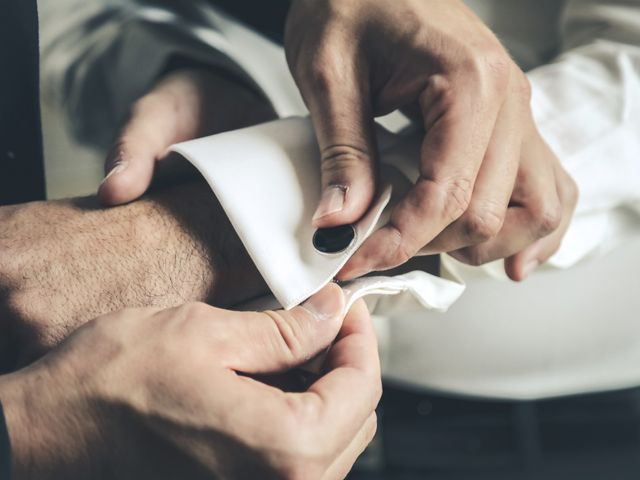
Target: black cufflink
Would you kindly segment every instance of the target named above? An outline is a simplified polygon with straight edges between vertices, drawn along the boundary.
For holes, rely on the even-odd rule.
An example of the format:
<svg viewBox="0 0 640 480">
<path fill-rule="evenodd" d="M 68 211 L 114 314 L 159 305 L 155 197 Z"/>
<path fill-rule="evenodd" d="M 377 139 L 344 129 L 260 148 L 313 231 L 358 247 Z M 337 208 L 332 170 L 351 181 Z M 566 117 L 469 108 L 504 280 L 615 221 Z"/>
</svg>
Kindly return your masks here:
<svg viewBox="0 0 640 480">
<path fill-rule="evenodd" d="M 347 249 L 353 242 L 356 235 L 355 228 L 349 224 L 337 227 L 318 229 L 313 236 L 313 244 L 316 250 L 322 253 L 329 254 L 333 254 L 341 252 Z"/>
</svg>

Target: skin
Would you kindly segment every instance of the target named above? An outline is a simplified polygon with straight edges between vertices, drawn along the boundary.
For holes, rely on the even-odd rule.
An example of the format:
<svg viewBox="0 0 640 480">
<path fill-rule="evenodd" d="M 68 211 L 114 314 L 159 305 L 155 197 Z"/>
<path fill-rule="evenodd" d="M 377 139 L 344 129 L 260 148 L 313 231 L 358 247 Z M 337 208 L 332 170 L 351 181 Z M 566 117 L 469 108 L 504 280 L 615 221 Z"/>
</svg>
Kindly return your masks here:
<svg viewBox="0 0 640 480">
<path fill-rule="evenodd" d="M 193 182 L 152 192 L 139 201 L 108 209 L 99 208 L 97 199 L 92 197 L 48 202 L 40 202 L 0 208 L 0 372 L 7 372 L 30 363 L 58 345 L 76 329 L 94 318 L 125 308 L 147 307 L 167 308 L 198 301 L 227 308 L 266 294 L 267 288 L 209 187 L 202 182 Z M 438 273 L 437 257 L 421 257 L 388 274 L 394 275 L 417 269 Z"/>
<path fill-rule="evenodd" d="M 211 478 L 342 479 L 376 432 L 375 407 L 382 391 L 375 337 L 366 307 L 360 302 L 343 320 L 344 299 L 338 286 L 330 285 L 302 306 L 288 312 L 238 313 L 193 303 L 170 309 L 130 309 L 98 318 L 81 327 L 59 347 L 28 368 L 0 378 L 0 399 L 4 408 L 12 445 L 14 478 L 18 480 L 71 478 L 118 479 Z M 270 385 L 268 375 L 294 368 L 325 349 L 334 341 L 320 377 L 295 393 Z M 261 374 L 261 381 L 247 374 Z"/>
<path fill-rule="evenodd" d="M 101 315 L 127 307 L 172 307 L 191 301 L 203 301 L 225 308 L 266 293 L 267 289 L 217 201 L 199 175 L 191 170 L 162 185 L 161 181 L 141 200 L 129 203 L 149 190 L 155 163 L 170 170 L 176 163 L 166 156 L 166 148 L 175 142 L 266 121 L 275 117 L 270 105 L 250 88 L 237 81 L 200 68 L 180 68 L 165 75 L 150 92 L 132 106 L 130 116 L 108 157 L 105 168 L 109 173 L 99 189 L 98 200 L 91 198 L 35 203 L 0 209 L 0 330 L 0 372 L 27 364 L 58 344 L 80 325 Z M 100 203 L 120 206 L 103 210 Z"/>
<path fill-rule="evenodd" d="M 239 303 L 265 293 L 267 289 L 218 203 L 205 184 L 197 182 L 160 190 L 137 202 L 113 209 L 98 208 L 98 202 L 93 198 L 34 203 L 0 209 L 0 331 L 0 364 L 5 371 L 27 364 L 57 345 L 79 326 L 96 317 L 128 307 L 149 307 L 166 308 L 193 301 L 204 301 L 223 307 Z"/>
<path fill-rule="evenodd" d="M 321 149 L 323 196 L 313 221 L 318 228 L 354 223 L 366 212 L 374 196 L 377 183 L 378 155 L 374 133 L 374 117 L 401 109 L 421 124 L 424 130 L 421 157 L 416 159 L 420 177 L 413 187 L 393 211 L 389 224 L 372 235 L 341 271 L 341 280 L 401 265 L 422 250 L 428 253 L 448 252 L 461 261 L 475 265 L 505 258 L 505 272 L 514 280 L 522 280 L 557 250 L 573 214 L 577 198 L 577 187 L 537 131 L 530 108 L 531 89 L 526 78 L 491 31 L 460 0 L 294 0 L 288 20 L 284 47 L 291 70 L 311 114 Z"/>
</svg>

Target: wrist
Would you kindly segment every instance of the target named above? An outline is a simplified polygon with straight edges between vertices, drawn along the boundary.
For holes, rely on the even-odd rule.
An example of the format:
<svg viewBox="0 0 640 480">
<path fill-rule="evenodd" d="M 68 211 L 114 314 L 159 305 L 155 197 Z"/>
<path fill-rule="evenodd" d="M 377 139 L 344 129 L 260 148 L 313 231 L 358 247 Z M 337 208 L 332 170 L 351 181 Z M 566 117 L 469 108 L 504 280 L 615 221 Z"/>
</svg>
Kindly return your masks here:
<svg viewBox="0 0 640 480">
<path fill-rule="evenodd" d="M 164 242 L 164 248 L 175 243 L 175 261 L 165 273 L 167 277 L 173 279 L 171 283 L 177 287 L 188 289 L 181 293 L 185 301 L 203 301 L 221 307 L 228 307 L 251 299 L 266 293 L 268 289 L 212 191 L 203 180 L 171 188 L 157 192 L 149 198 L 147 206 L 140 202 L 139 208 L 155 212 L 157 222 L 164 223 L 160 231 L 172 232 L 169 241 L 165 238 L 158 239 L 156 235 L 144 235 L 148 240 Z M 141 213 L 143 221 L 148 222 L 149 216 Z M 146 227 L 155 228 L 152 221 Z M 149 252 L 155 254 L 154 249 L 150 247 Z"/>
<path fill-rule="evenodd" d="M 12 480 L 44 480 L 62 478 L 100 478 L 91 474 L 97 472 L 90 466 L 97 456 L 93 451 L 90 457 L 86 454 L 87 432 L 92 430 L 90 418 L 81 418 L 83 409 L 57 394 L 56 383 L 48 380 L 49 375 L 41 365 L 0 377 L 0 401 L 3 407 L 10 444 Z"/>
</svg>

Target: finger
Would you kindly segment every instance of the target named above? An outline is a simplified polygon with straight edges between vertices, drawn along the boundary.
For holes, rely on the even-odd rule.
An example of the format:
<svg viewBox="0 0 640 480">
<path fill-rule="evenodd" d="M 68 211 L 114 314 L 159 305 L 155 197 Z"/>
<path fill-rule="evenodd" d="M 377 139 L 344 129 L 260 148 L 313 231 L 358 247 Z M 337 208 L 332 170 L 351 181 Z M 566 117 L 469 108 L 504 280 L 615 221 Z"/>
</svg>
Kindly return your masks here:
<svg viewBox="0 0 640 480">
<path fill-rule="evenodd" d="M 505 102 L 500 112 L 474 187 L 470 205 L 464 214 L 450 225 L 429 244 L 421 250 L 422 253 L 431 254 L 453 251 L 470 246 L 484 243 L 498 235 L 503 226 L 518 171 L 523 137 L 521 120 L 524 108 L 529 108 L 527 96 L 520 95 L 520 88 L 513 87 L 510 96 Z"/>
<path fill-rule="evenodd" d="M 151 182 L 156 162 L 165 156 L 167 148 L 173 143 L 177 133 L 175 114 L 174 98 L 170 95 L 160 92 L 151 94 L 139 101 L 134 109 L 131 117 L 109 155 L 105 164 L 105 178 L 98 189 L 98 196 L 101 202 L 107 205 L 117 205 L 133 201 L 142 195 L 148 188 Z"/>
<path fill-rule="evenodd" d="M 345 478 L 351 470 L 357 460 L 374 438 L 377 430 L 377 416 L 375 412 L 369 416 L 369 417 L 349 445 L 329 467 L 323 476 L 323 480 L 341 480 Z"/>
<path fill-rule="evenodd" d="M 306 63 L 302 70 L 295 74 L 297 83 L 309 109 L 320 147 L 322 192 L 321 199 L 313 218 L 314 226 L 322 228 L 354 223 L 366 213 L 373 199 L 376 186 L 376 173 L 378 156 L 370 96 L 365 74 L 349 52 L 342 51 L 340 57 L 327 50 L 318 52 L 314 60 Z"/>
<path fill-rule="evenodd" d="M 556 172 L 558 180 L 557 185 L 557 192 L 563 207 L 562 215 L 562 219 L 558 228 L 551 234 L 539 240 L 524 250 L 509 258 L 505 262 L 505 271 L 510 278 L 515 281 L 521 281 L 525 279 L 537 268 L 548 260 L 560 247 L 563 239 L 570 225 L 577 202 L 578 196 L 578 190 L 574 181 L 558 163 L 556 166 Z"/>
<path fill-rule="evenodd" d="M 375 410 L 381 394 L 380 367 L 376 339 L 371 320 L 364 302 L 358 301 L 345 318 L 336 343 L 332 347 L 327 358 L 326 373 L 303 393 L 286 393 L 250 378 L 230 374 L 219 382 L 220 388 L 224 387 L 225 394 L 217 400 L 223 404 L 223 410 L 228 412 L 228 425 L 234 425 L 234 430 L 249 435 L 258 443 L 265 441 L 277 449 L 276 442 L 284 442 L 281 451 L 286 451 L 293 446 L 287 444 L 288 433 L 295 439 L 305 439 L 313 444 L 294 446 L 303 451 L 311 449 L 322 452 L 328 458 L 335 458 L 338 453 L 349 446 Z M 221 381 L 228 381 L 226 386 Z"/>
<path fill-rule="evenodd" d="M 321 437 L 335 439 L 336 448 L 344 448 L 354 437 L 377 406 L 382 392 L 379 358 L 376 337 L 370 317 L 364 302 L 360 301 L 355 304 L 345 320 L 337 341 L 332 347 L 325 362 L 325 374 L 309 387 L 307 392 L 295 396 L 300 411 L 313 413 Z"/>
<path fill-rule="evenodd" d="M 339 279 L 353 278 L 375 270 L 386 270 L 404 263 L 430 242 L 449 225 L 462 216 L 468 208 L 477 175 L 486 152 L 501 104 L 482 94 L 466 82 L 453 85 L 443 77 L 435 76 L 421 97 L 421 105 L 427 131 L 422 147 L 419 179 L 407 195 L 393 210 L 389 224 L 378 231 L 368 239 L 340 273 Z"/>
<path fill-rule="evenodd" d="M 525 249 L 538 240 L 547 236 L 557 229 L 562 217 L 562 207 L 556 186 L 557 181 L 555 166 L 557 159 L 549 147 L 535 134 L 534 143 L 527 141 L 523 144 L 522 157 L 518 174 L 517 184 L 512 197 L 513 207 L 508 209 L 503 227 L 496 237 L 481 244 L 454 252 L 452 256 L 465 263 L 479 265 L 495 260 L 509 257 Z"/>
<path fill-rule="evenodd" d="M 212 328 L 216 341 L 216 346 L 226 368 L 246 373 L 257 374 L 280 372 L 300 365 L 327 348 L 336 337 L 343 322 L 344 296 L 340 287 L 332 282 L 302 305 L 289 311 L 251 312 L 238 312 L 222 311 Z"/>
</svg>

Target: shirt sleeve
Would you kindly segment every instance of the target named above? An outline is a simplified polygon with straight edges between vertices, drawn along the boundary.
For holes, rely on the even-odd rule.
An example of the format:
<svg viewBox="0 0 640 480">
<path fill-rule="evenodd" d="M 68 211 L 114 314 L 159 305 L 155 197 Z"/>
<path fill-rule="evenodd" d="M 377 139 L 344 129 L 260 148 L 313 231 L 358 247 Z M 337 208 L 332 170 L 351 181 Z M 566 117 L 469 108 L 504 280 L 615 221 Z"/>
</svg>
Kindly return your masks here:
<svg viewBox="0 0 640 480">
<path fill-rule="evenodd" d="M 567 267 L 587 256 L 610 249 L 639 227 L 640 199 L 640 0 L 599 1 L 595 0 L 572 0 L 567 3 L 563 24 L 563 53 L 553 62 L 535 69 L 529 75 L 533 90 L 533 109 L 535 118 L 543 136 L 577 182 L 580 190 L 580 197 L 575 216 L 560 250 L 550 261 L 556 266 Z"/>
<path fill-rule="evenodd" d="M 299 113 L 301 101 L 292 103 L 277 93 L 262 91 L 261 73 L 276 56 L 278 65 L 284 61 L 284 54 L 277 46 L 219 11 L 206 0 L 192 0 L 188 2 L 169 2 L 145 0 L 40 0 L 41 9 L 43 90 L 46 99 L 62 106 L 75 138 L 83 143 L 107 149 L 134 102 L 149 90 L 175 57 L 206 65 L 237 77 L 260 92 L 274 104 L 274 108 L 283 116 Z M 259 45 L 259 55 L 254 45 Z"/>
</svg>

